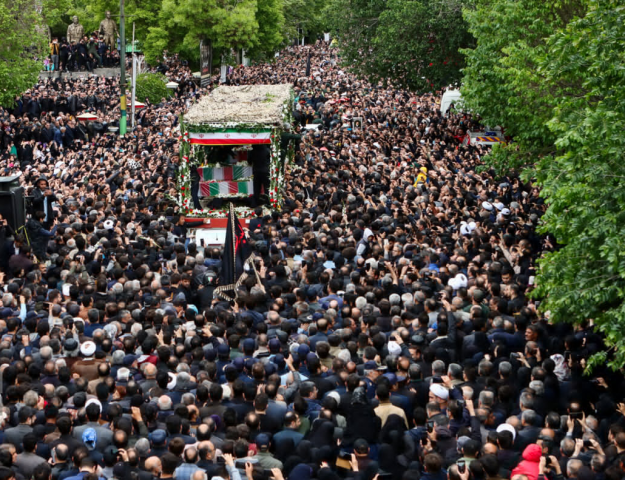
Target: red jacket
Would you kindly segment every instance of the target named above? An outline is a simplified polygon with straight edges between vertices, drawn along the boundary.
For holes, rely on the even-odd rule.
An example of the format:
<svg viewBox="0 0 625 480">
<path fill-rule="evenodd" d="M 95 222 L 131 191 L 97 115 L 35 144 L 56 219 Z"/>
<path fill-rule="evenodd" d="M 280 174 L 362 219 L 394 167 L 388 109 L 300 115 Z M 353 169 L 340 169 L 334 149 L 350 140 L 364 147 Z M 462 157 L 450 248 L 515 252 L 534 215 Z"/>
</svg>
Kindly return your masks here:
<svg viewBox="0 0 625 480">
<path fill-rule="evenodd" d="M 537 480 L 539 472 L 539 464 L 542 453 L 542 450 L 540 446 L 536 444 L 530 444 L 525 449 L 522 455 L 523 460 L 512 470 L 511 475 L 513 477 L 520 474 L 527 476 L 529 480 Z"/>
</svg>

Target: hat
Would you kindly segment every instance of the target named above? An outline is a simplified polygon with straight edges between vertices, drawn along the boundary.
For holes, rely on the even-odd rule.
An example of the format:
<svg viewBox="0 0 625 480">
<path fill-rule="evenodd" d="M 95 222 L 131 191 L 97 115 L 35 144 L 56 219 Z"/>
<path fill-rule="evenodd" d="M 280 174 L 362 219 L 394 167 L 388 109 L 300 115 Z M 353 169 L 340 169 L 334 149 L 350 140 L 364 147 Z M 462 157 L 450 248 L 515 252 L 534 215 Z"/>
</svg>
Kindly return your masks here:
<svg viewBox="0 0 625 480">
<path fill-rule="evenodd" d="M 455 291 L 461 288 L 466 288 L 468 284 L 468 280 L 466 276 L 462 273 L 458 273 L 456 276 L 448 281 L 448 285 L 452 287 Z"/>
<path fill-rule="evenodd" d="M 107 220 L 103 223 L 104 229 L 108 230 L 112 230 L 114 228 L 114 224 L 113 220 Z"/>
<path fill-rule="evenodd" d="M 219 344 L 217 348 L 217 354 L 221 356 L 225 356 L 229 355 L 230 349 L 228 345 L 224 343 L 223 344 Z"/>
<path fill-rule="evenodd" d="M 101 413 L 102 409 L 102 405 L 100 401 L 94 398 L 92 398 L 88 400 L 87 401 L 85 404 L 85 408 L 92 404 L 96 404 L 99 408 Z"/>
<path fill-rule="evenodd" d="M 125 366 L 129 366 L 133 364 L 138 357 L 138 356 L 130 354 L 123 357 L 123 363 Z"/>
<path fill-rule="evenodd" d="M 381 371 L 385 371 L 387 367 L 383 366 L 379 366 L 375 361 L 367 361 L 364 365 L 365 372 L 366 371 L 370 371 L 374 370 Z"/>
<path fill-rule="evenodd" d="M 385 373 L 383 376 L 388 379 L 391 386 L 393 386 L 397 384 L 397 378 L 395 374 L 393 373 Z"/>
<path fill-rule="evenodd" d="M 411 345 L 419 346 L 424 344 L 425 342 L 425 340 L 423 336 L 416 334 L 418 335 L 413 335 L 410 340 L 411 340 Z"/>
<path fill-rule="evenodd" d="M 447 400 L 449 397 L 449 392 L 446 388 L 439 384 L 435 383 L 434 383 L 430 385 L 429 391 L 435 396 L 444 400 Z"/>
<path fill-rule="evenodd" d="M 507 423 L 503 423 L 498 426 L 496 430 L 497 433 L 505 431 L 507 431 L 511 433 L 513 437 L 513 441 L 515 440 L 516 436 L 516 432 L 515 428 L 511 425 Z"/>
<path fill-rule="evenodd" d="M 251 351 L 255 350 L 255 343 L 254 339 L 250 338 L 248 338 L 244 340 L 243 345 L 243 350 L 246 351 Z"/>
<path fill-rule="evenodd" d="M 257 446 L 259 449 L 266 448 L 269 446 L 270 440 L 269 436 L 266 434 L 262 433 L 258 435 L 257 436 L 255 442 Z"/>
<path fill-rule="evenodd" d="M 164 444 L 167 437 L 165 430 L 161 429 L 156 429 L 149 435 L 149 439 L 150 439 L 153 445 L 160 445 Z"/>
<path fill-rule="evenodd" d="M 495 202 L 493 205 L 496 209 L 500 211 L 504 208 L 504 204 L 500 202 Z"/>
<path fill-rule="evenodd" d="M 488 211 L 492 211 L 493 210 L 493 206 L 490 202 L 486 201 L 485 201 L 483 202 L 482 203 L 482 208 Z"/>
<path fill-rule="evenodd" d="M 168 390 L 172 390 L 174 389 L 176 385 L 177 379 L 176 375 L 171 372 L 167 372 L 169 377 L 169 382 L 168 382 L 166 387 Z"/>
<path fill-rule="evenodd" d="M 394 357 L 398 357 L 401 353 L 401 348 L 399 344 L 395 341 L 390 341 L 388 344 L 388 349 L 389 355 L 393 356 Z"/>
<path fill-rule="evenodd" d="M 466 436 L 462 436 L 458 438 L 457 443 L 457 447 L 459 451 L 463 449 L 464 449 L 465 445 L 471 440 L 470 437 Z"/>
<path fill-rule="evenodd" d="M 70 352 L 74 351 L 78 348 L 78 344 L 77 340 L 73 338 L 68 338 L 64 343 L 64 347 L 65 351 Z"/>
<path fill-rule="evenodd" d="M 277 353 L 279 352 L 281 347 L 280 340 L 277 338 L 272 338 L 268 343 L 268 347 L 270 352 L 273 353 Z"/>
<path fill-rule="evenodd" d="M 83 432 L 82 436 L 82 440 L 85 445 L 91 450 L 95 449 L 95 447 L 97 440 L 97 434 L 95 429 L 93 428 L 88 428 Z"/>
<path fill-rule="evenodd" d="M 303 344 L 298 346 L 297 352 L 300 359 L 300 360 L 304 360 L 310 351 L 310 347 L 306 344 Z"/>
<path fill-rule="evenodd" d="M 96 347 L 95 343 L 91 341 L 86 341 L 88 342 L 85 342 L 81 345 L 80 350 L 81 354 L 86 357 L 90 357 L 94 355 L 96 348 Z"/>
<path fill-rule="evenodd" d="M 510 210 L 507 208 L 503 208 L 501 211 L 502 215 L 506 216 L 510 215 Z"/>
</svg>

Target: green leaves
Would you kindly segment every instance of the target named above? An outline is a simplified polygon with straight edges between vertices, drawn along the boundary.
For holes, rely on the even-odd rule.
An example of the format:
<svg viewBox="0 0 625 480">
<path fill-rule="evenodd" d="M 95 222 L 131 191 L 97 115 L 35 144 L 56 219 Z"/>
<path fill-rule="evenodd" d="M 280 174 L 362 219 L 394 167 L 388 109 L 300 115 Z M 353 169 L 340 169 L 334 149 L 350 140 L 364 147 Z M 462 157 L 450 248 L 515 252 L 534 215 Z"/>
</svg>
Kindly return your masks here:
<svg viewBox="0 0 625 480">
<path fill-rule="evenodd" d="M 142 73 L 137 76 L 136 85 L 136 97 L 138 101 L 144 102 L 147 97 L 151 103 L 156 104 L 160 103 L 161 99 L 169 97 L 170 93 L 166 86 L 168 80 L 163 74 L 149 73 Z"/>
<path fill-rule="evenodd" d="M 0 4 L 0 55 L 0 105 L 13 106 L 16 97 L 36 83 L 38 75 L 43 66 L 42 60 L 47 48 L 47 30 L 44 26 L 43 17 L 36 10 L 32 2 L 24 0 L 3 0 Z M 45 3 L 41 6 L 45 8 Z"/>
<path fill-rule="evenodd" d="M 392 82 L 396 85 L 419 91 L 429 90 L 459 81 L 464 63 L 464 56 L 461 49 L 473 46 L 473 37 L 468 33 L 466 24 L 462 16 L 462 3 L 458 0 L 371 0 L 332 0 L 328 8 L 330 25 L 340 40 L 341 52 L 346 64 L 351 66 L 356 72 L 366 76 L 373 82 Z"/>
<path fill-rule="evenodd" d="M 548 207 L 543 219 L 542 232 L 554 235 L 561 248 L 546 255 L 538 262 L 540 270 L 534 295 L 542 299 L 541 309 L 550 312 L 552 320 L 576 323 L 590 321 L 604 336 L 607 350 L 590 359 L 589 367 L 606 364 L 616 369 L 625 365 L 625 185 L 625 137 L 622 132 L 625 121 L 625 10 L 612 0 L 582 0 L 556 3 L 552 2 L 496 0 L 480 3 L 475 11 L 467 11 L 465 15 L 478 46 L 468 52 L 463 89 L 466 104 L 481 114 L 487 124 L 502 124 L 515 142 L 495 151 L 490 159 L 499 169 L 521 168 L 540 186 Z"/>
</svg>

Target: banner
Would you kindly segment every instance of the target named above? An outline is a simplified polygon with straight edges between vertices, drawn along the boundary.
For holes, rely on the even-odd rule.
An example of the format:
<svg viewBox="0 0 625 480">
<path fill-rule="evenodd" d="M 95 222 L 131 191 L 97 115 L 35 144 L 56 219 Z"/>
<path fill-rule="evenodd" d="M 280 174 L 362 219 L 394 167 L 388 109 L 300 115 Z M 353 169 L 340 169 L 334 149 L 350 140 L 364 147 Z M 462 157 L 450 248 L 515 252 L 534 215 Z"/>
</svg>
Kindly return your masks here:
<svg viewBox="0 0 625 480">
<path fill-rule="evenodd" d="M 251 249 L 247 241 L 246 235 L 238 220 L 232 204 L 230 203 L 226 235 L 222 260 L 222 265 L 219 280 L 220 286 L 215 289 L 214 296 L 223 298 L 227 300 L 232 300 L 228 293 L 233 292 L 237 295 L 236 288 L 243 279 L 244 269 L 245 264 L 253 259 Z"/>
<path fill-rule="evenodd" d="M 200 41 L 200 57 L 201 67 L 200 71 L 201 75 L 201 86 L 204 87 L 208 86 L 210 83 L 210 78 L 212 67 L 212 42 L 209 40 L 204 40 L 204 39 Z"/>
</svg>

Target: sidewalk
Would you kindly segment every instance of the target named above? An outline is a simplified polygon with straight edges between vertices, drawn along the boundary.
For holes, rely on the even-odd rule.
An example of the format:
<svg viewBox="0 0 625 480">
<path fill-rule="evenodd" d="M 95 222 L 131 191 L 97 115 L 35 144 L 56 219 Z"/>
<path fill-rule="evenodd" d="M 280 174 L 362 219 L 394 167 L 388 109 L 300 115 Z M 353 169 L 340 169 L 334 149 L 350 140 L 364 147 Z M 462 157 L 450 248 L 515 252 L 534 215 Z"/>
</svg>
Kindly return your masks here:
<svg viewBox="0 0 625 480">
<path fill-rule="evenodd" d="M 44 78 L 78 78 L 93 75 L 107 77 L 114 77 L 120 75 L 120 67 L 115 67 L 113 68 L 100 68 L 94 69 L 93 74 L 87 71 L 67 72 L 48 72 L 44 71 L 40 72 L 39 77 L 43 79 Z"/>
</svg>

